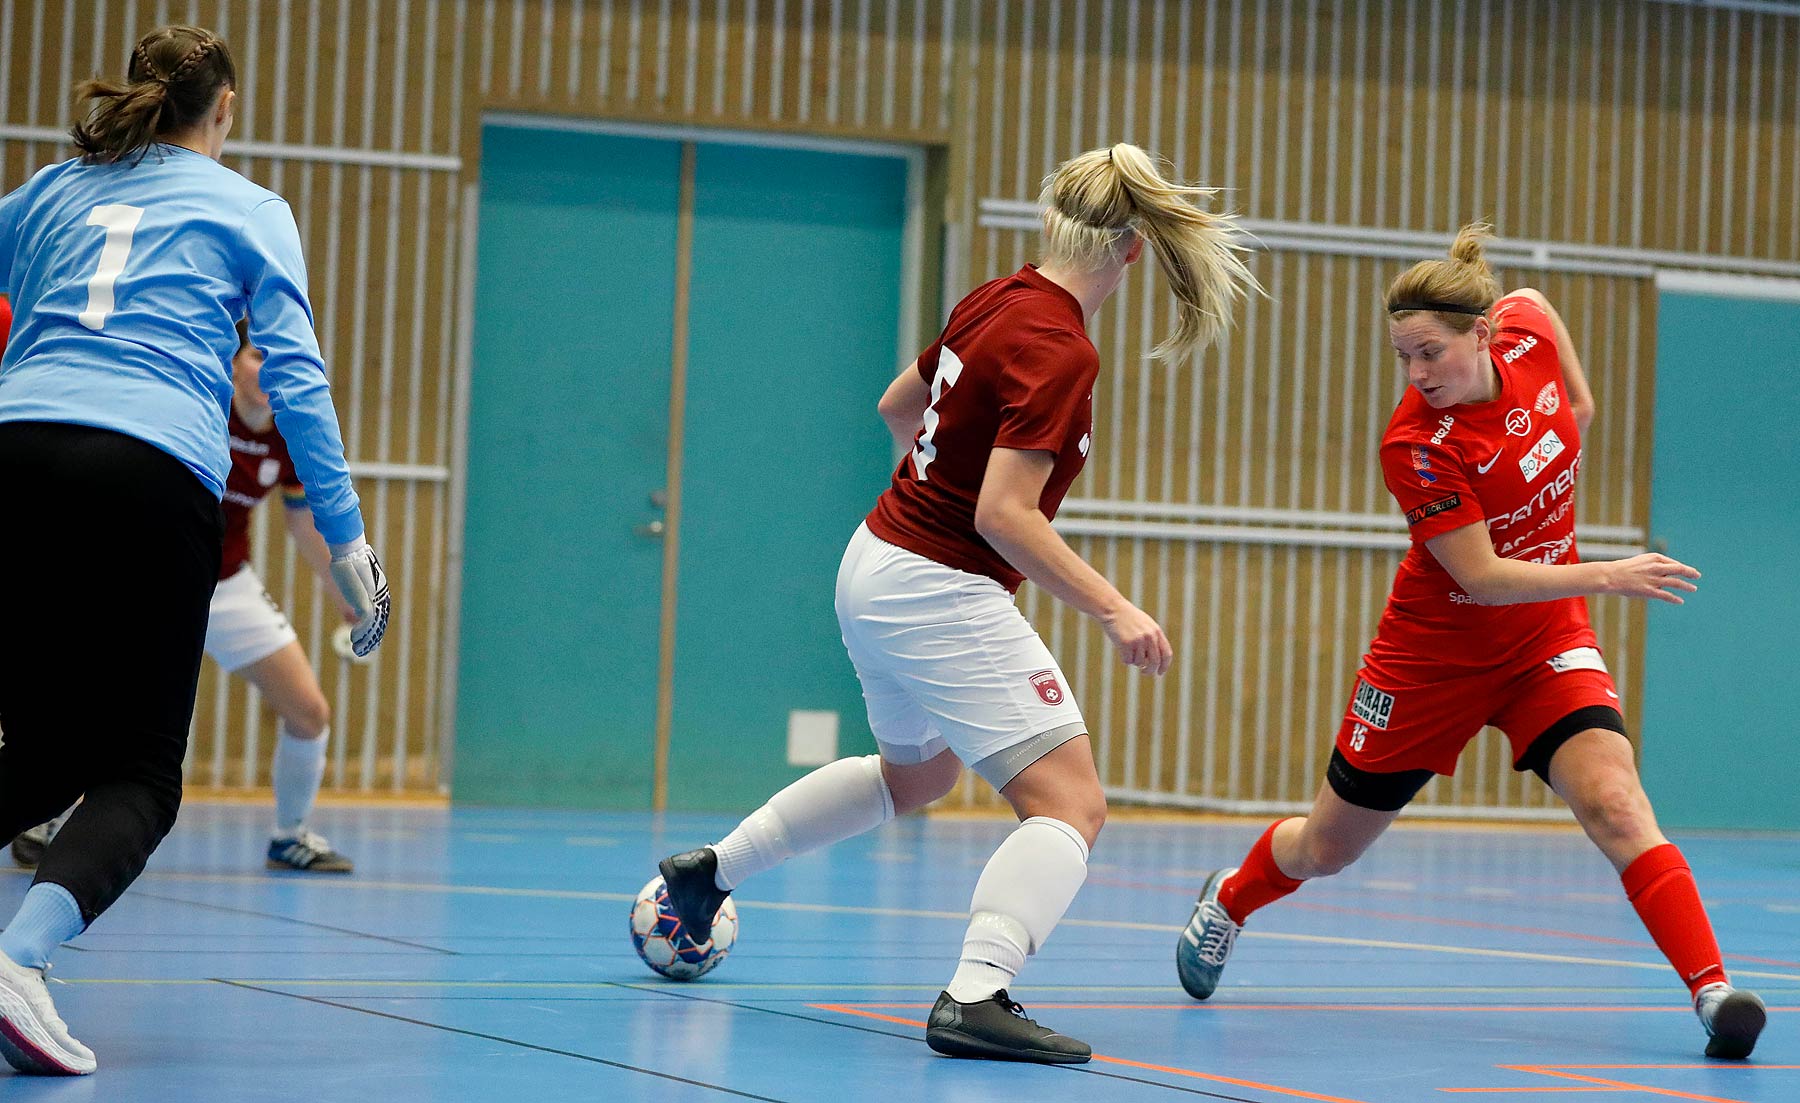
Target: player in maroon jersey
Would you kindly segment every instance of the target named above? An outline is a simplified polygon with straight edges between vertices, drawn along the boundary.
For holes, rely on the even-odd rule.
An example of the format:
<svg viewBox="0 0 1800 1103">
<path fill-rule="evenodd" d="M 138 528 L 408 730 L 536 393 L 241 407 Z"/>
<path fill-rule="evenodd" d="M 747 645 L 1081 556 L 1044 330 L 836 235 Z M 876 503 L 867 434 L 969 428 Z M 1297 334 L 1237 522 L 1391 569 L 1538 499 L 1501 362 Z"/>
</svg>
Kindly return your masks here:
<svg viewBox="0 0 1800 1103">
<path fill-rule="evenodd" d="M 935 1051 L 961 1056 L 1062 1063 L 1089 1060 L 1089 1047 L 1028 1020 L 1005 987 L 1054 929 L 1085 878 L 1088 853 L 1107 815 L 1084 720 L 1055 659 L 1012 601 L 1023 578 L 1101 623 L 1123 661 L 1150 675 L 1164 673 L 1173 655 L 1163 629 L 1071 550 L 1049 523 L 1093 447 L 1092 392 L 1101 364 L 1087 332 L 1093 317 L 1148 245 L 1178 298 L 1177 328 L 1156 353 L 1183 361 L 1223 330 L 1233 303 L 1254 286 L 1225 219 L 1195 205 L 1210 191 L 1168 183 L 1143 149 L 1123 144 L 1082 154 L 1059 167 L 1044 187 L 1045 260 L 977 288 L 955 307 L 941 335 L 889 386 L 878 407 L 906 454 L 887 489 L 851 541 L 838 576 L 836 606 L 842 634 L 861 683 L 880 755 L 838 760 L 786 787 L 720 842 L 661 862 L 671 902 L 689 934 L 704 945 L 724 896 L 750 876 L 794 856 L 857 835 L 947 794 L 966 763 L 1000 791 L 1023 822 L 994 853 L 975 889 L 961 963 L 930 1017 L 926 1039 Z"/>
<path fill-rule="evenodd" d="M 1449 260 L 1420 262 L 1395 279 L 1387 294 L 1390 337 L 1410 384 L 1388 425 L 1380 451 L 1384 479 L 1410 526 L 1411 544 L 1353 690 L 1320 793 L 1309 815 L 1272 824 L 1239 866 L 1210 876 L 1176 950 L 1183 987 L 1198 1000 L 1211 996 L 1242 924 L 1252 912 L 1296 890 L 1304 880 L 1338 873 L 1362 855 L 1433 775 L 1453 773 L 1459 754 L 1487 723 L 1502 729 L 1511 743 L 1516 770 L 1536 772 L 1568 803 L 1584 830 L 1620 873 L 1626 894 L 1656 943 L 1688 986 L 1708 1036 L 1707 1056 L 1738 1059 L 1749 1055 L 1766 1018 L 1756 995 L 1731 988 L 1692 874 L 1679 850 L 1661 834 L 1637 773 L 1616 690 L 1589 622 L 1585 595 L 1608 594 L 1680 604 L 1700 572 L 1663 555 L 1645 554 L 1615 562 L 1580 563 L 1575 544 L 1573 497 L 1583 433 L 1595 407 L 1566 325 L 1541 292 L 1526 287 L 1502 296 L 1483 252 L 1490 228 L 1474 224 L 1458 234 Z"/>
<path fill-rule="evenodd" d="M 303 489 L 275 423 L 269 399 L 257 383 L 263 356 L 248 341 L 244 324 L 239 322 L 240 348 L 233 362 L 233 397 L 228 424 L 231 467 L 221 505 L 225 523 L 220 578 L 210 604 L 205 651 L 225 671 L 245 677 L 278 714 L 278 735 L 271 768 L 277 815 L 265 862 L 269 869 L 345 873 L 353 871 L 353 863 L 307 826 L 324 772 L 331 709 L 290 622 L 264 587 L 250 562 L 249 525 L 251 512 L 272 490 L 281 490 L 283 519 L 302 557 L 327 584 L 324 593 L 347 618 L 351 615 L 331 581 L 329 548 L 313 526 Z M 12 845 L 15 862 L 33 867 L 61 819 L 23 833 Z"/>
</svg>

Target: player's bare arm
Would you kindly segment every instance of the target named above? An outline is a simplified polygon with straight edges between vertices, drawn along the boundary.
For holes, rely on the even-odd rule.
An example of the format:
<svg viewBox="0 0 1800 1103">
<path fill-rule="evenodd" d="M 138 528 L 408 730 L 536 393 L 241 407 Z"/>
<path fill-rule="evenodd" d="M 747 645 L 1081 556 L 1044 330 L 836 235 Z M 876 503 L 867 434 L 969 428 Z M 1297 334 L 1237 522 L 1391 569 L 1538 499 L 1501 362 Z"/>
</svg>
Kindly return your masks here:
<svg viewBox="0 0 1800 1103">
<path fill-rule="evenodd" d="M 975 522 L 977 531 L 1017 570 L 1062 602 L 1097 620 L 1105 629 L 1124 662 L 1147 674 L 1166 673 L 1172 660 L 1172 646 L 1155 620 L 1132 604 L 1117 589 L 1069 547 L 1037 506 L 1055 463 L 1050 452 L 995 448 L 991 455 L 977 503 Z"/>
<path fill-rule="evenodd" d="M 1633 598 L 1683 604 L 1680 592 L 1694 592 L 1701 572 L 1667 556 L 1651 552 L 1619 561 L 1566 564 L 1541 564 L 1503 558 L 1497 554 L 1485 524 L 1477 523 L 1454 529 L 1427 541 L 1428 549 L 1470 597 L 1481 605 L 1505 605 L 1547 601 L 1597 594 L 1613 594 Z"/>
<path fill-rule="evenodd" d="M 1562 375 L 1569 394 L 1571 411 L 1581 432 L 1585 434 L 1595 415 L 1596 405 L 1569 331 L 1559 313 L 1542 292 L 1534 288 L 1524 287 L 1508 293 L 1508 297 L 1515 296 L 1527 298 L 1542 309 L 1552 323 Z"/>
<path fill-rule="evenodd" d="M 918 364 L 915 359 L 891 383 L 878 403 L 878 411 L 894 437 L 897 450 L 909 449 L 921 426 L 923 416 L 931 401 L 930 389 L 918 371 Z"/>
</svg>

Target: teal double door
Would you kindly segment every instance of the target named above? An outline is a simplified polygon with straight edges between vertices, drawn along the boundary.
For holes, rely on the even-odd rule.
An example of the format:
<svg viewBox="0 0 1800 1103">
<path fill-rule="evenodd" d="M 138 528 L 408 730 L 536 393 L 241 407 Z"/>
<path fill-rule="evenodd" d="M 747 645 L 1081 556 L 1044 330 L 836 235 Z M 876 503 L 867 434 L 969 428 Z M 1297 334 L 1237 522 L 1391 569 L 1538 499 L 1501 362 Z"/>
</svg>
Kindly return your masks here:
<svg viewBox="0 0 1800 1103">
<path fill-rule="evenodd" d="M 660 723 L 667 745 L 667 807 L 734 810 L 755 804 L 802 771 L 788 760 L 791 712 L 837 713 L 841 754 L 872 750 L 856 681 L 842 648 L 831 604 L 840 552 L 888 478 L 892 447 L 874 404 L 897 368 L 909 162 L 905 157 L 491 124 L 483 130 L 453 795 L 457 800 L 518 805 L 650 809 Z"/>
</svg>

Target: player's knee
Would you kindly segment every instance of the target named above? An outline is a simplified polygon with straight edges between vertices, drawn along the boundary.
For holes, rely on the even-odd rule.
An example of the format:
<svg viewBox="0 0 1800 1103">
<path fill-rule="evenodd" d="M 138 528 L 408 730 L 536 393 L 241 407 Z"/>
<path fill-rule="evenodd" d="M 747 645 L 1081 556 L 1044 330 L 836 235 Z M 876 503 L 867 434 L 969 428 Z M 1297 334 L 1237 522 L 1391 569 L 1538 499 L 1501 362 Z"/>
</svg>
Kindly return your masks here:
<svg viewBox="0 0 1800 1103">
<path fill-rule="evenodd" d="M 954 787 L 960 775 L 962 764 L 953 752 L 945 751 L 923 763 L 901 766 L 883 762 L 883 775 L 893 801 L 895 814 L 902 815 L 915 811 L 947 795 Z"/>
<path fill-rule="evenodd" d="M 1301 842 L 1302 857 L 1305 864 L 1304 874 L 1294 874 L 1308 878 L 1327 877 L 1341 873 L 1361 857 L 1362 848 L 1346 841 L 1323 835 L 1303 835 Z"/>
<path fill-rule="evenodd" d="M 1069 812 L 1065 820 L 1081 834 L 1091 849 L 1095 845 L 1108 817 L 1108 805 L 1104 794 L 1096 787 L 1091 793 L 1084 796 Z"/>
<path fill-rule="evenodd" d="M 288 729 L 295 737 L 308 740 L 317 739 L 327 731 L 331 720 L 331 712 L 329 704 L 321 692 L 301 699 L 286 717 Z"/>
<path fill-rule="evenodd" d="M 1592 787 L 1577 796 L 1574 804 L 1578 817 L 1589 831 L 1618 836 L 1629 835 L 1648 828 L 1648 803 L 1639 785 L 1622 779 L 1614 779 Z"/>
</svg>

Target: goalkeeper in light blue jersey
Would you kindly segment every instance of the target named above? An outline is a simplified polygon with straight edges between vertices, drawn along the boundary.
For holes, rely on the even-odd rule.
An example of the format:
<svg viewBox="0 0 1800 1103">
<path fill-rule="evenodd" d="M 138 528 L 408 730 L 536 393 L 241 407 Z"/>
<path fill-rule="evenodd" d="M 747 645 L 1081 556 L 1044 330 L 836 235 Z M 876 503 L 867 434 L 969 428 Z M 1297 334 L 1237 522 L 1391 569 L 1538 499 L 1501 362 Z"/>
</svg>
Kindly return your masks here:
<svg viewBox="0 0 1800 1103">
<path fill-rule="evenodd" d="M 238 75 L 225 42 L 204 29 L 176 26 L 155 30 L 135 44 L 125 81 L 89 80 L 75 90 L 87 109 L 71 133 L 82 156 L 44 169 L 0 201 L 0 292 L 10 296 L 16 319 L 0 365 L 0 586 L 0 841 L 82 800 L 44 854 L 33 885 L 0 936 L 0 1056 L 27 1074 L 84 1074 L 97 1064 L 56 1013 L 43 980 L 51 952 L 104 912 L 133 881 L 175 820 L 210 600 L 220 567 L 222 524 L 219 502 L 229 470 L 227 432 L 237 320 L 248 314 L 250 342 L 265 355 L 260 374 L 319 531 L 331 547 L 333 579 L 356 614 L 351 646 L 363 656 L 379 645 L 390 613 L 387 581 L 367 542 L 313 328 L 298 232 L 286 202 L 217 162 L 232 122 Z M 99 693 L 88 677 L 98 638 L 107 640 L 108 680 Z"/>
</svg>

